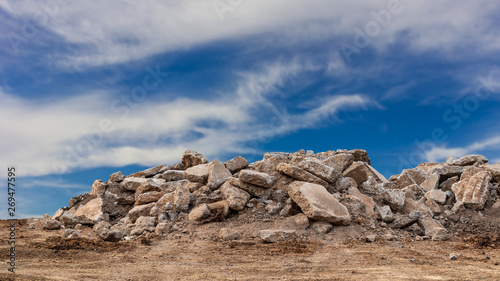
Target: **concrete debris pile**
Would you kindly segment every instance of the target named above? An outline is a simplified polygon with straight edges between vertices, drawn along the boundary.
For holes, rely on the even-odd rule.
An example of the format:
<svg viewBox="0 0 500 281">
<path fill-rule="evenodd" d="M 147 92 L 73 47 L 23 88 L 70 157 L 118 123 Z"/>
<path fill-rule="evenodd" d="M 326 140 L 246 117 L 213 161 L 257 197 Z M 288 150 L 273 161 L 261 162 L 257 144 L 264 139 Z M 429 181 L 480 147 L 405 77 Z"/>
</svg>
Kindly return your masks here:
<svg viewBox="0 0 500 281">
<path fill-rule="evenodd" d="M 48 230 L 66 228 L 65 237 L 78 237 L 81 227 L 92 227 L 96 235 L 106 241 L 120 241 L 152 235 L 162 236 L 181 230 L 185 225 L 198 226 L 241 216 L 260 206 L 270 221 L 290 216 L 295 221 L 295 228 L 270 228 L 258 230 L 259 238 L 266 242 L 275 242 L 297 238 L 297 229 L 308 229 L 320 234 L 334 232 L 337 227 L 349 227 L 355 225 L 383 227 L 395 231 L 407 231 L 423 237 L 435 240 L 447 240 L 451 234 L 447 226 L 460 220 L 462 213 L 467 209 L 477 212 L 492 206 L 497 201 L 500 179 L 500 164 L 490 165 L 485 157 L 480 155 L 469 155 L 458 159 L 449 157 L 444 163 L 423 163 L 412 169 L 408 169 L 387 179 L 372 167 L 366 151 L 357 149 L 331 151 L 316 153 L 302 150 L 294 153 L 265 153 L 262 160 L 249 164 L 245 158 L 239 156 L 223 163 L 218 160 L 210 161 L 198 152 L 188 150 L 183 154 L 182 163 L 171 166 L 161 165 L 126 176 L 119 172 L 113 173 L 106 182 L 96 179 L 90 192 L 70 199 L 68 207 L 61 208 L 51 218 L 45 217 L 36 221 L 37 227 Z M 222 240 L 239 239 L 247 234 L 228 228 L 222 228 L 219 235 Z M 367 240 L 374 241 L 377 236 L 369 236 Z"/>
</svg>

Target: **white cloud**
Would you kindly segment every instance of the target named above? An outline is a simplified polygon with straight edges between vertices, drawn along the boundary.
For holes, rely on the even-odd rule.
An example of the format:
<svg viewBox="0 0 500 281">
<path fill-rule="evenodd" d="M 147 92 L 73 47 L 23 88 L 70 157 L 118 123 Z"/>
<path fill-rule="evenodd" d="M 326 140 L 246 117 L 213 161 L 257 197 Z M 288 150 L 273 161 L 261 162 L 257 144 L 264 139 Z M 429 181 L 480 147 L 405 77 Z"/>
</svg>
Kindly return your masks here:
<svg viewBox="0 0 500 281">
<path fill-rule="evenodd" d="M 232 11 L 224 14 L 225 20 L 221 21 L 211 1 L 203 0 L 179 1 L 72 1 L 51 10 L 45 9 L 52 14 L 46 27 L 63 38 L 68 42 L 80 46 L 77 53 L 67 56 L 56 57 L 59 63 L 69 67 L 90 66 L 125 62 L 164 52 L 189 48 L 200 44 L 229 39 L 236 39 L 251 35 L 275 32 L 276 38 L 264 44 L 299 44 L 304 42 L 321 41 L 333 38 L 353 38 L 355 34 L 354 27 L 363 29 L 367 23 L 374 20 L 370 11 L 377 12 L 387 7 L 389 0 L 366 1 L 286 0 L 267 1 L 263 0 L 244 1 Z M 492 16 L 499 7 L 495 1 L 459 1 L 447 0 L 437 1 L 401 1 L 403 11 L 399 14 L 393 14 L 389 23 L 372 42 L 373 47 L 382 48 L 396 41 L 399 34 L 406 33 L 411 49 L 417 52 L 431 50 L 442 51 L 443 55 L 454 57 L 453 49 L 457 47 L 469 47 L 486 52 L 500 49 L 500 40 L 499 31 L 492 28 Z M 0 2 L 0 8 L 17 17 L 30 17 L 34 14 L 43 12 L 42 4 L 34 5 L 32 1 L 4 0 Z M 18 30 L 6 30 L 15 32 L 20 33 L 21 26 Z"/>
<path fill-rule="evenodd" d="M 304 128 L 310 128 L 333 116 L 340 111 L 364 108 L 377 103 L 360 94 L 327 97 L 317 105 L 300 114 L 294 114 L 279 116 L 280 120 L 274 114 L 283 113 L 280 107 L 276 108 L 270 101 L 271 95 L 277 95 L 274 89 L 282 85 L 290 78 L 315 68 L 295 61 L 288 64 L 270 64 L 255 73 L 242 73 L 235 90 L 211 99 L 178 98 L 173 100 L 162 100 L 157 96 L 148 98 L 134 108 L 120 103 L 122 110 L 111 109 L 116 98 L 113 94 L 96 93 L 44 103 L 12 96 L 4 93 L 0 93 L 0 119 L 7 121 L 0 124 L 0 130 L 4 136 L 9 136 L 0 143 L 0 159 L 16 164 L 24 176 L 35 176 L 103 166 L 122 166 L 130 164 L 154 165 L 161 163 L 173 163 L 179 161 L 184 150 L 191 148 L 213 157 L 225 154 L 239 154 L 253 152 L 248 142 L 259 138 L 285 134 Z M 100 124 L 104 120 L 111 122 L 114 130 L 97 134 Z M 124 115 L 124 109 L 131 111 Z"/>
<path fill-rule="evenodd" d="M 458 158 L 470 154 L 476 154 L 482 151 L 487 150 L 491 150 L 500 151 L 500 136 L 496 136 L 484 140 L 479 142 L 475 142 L 467 146 L 463 147 L 449 148 L 446 146 L 434 146 L 423 153 L 426 160 L 432 162 L 437 162 L 446 159 L 449 155 Z M 492 163 L 499 162 L 494 160 L 490 162 Z"/>
</svg>

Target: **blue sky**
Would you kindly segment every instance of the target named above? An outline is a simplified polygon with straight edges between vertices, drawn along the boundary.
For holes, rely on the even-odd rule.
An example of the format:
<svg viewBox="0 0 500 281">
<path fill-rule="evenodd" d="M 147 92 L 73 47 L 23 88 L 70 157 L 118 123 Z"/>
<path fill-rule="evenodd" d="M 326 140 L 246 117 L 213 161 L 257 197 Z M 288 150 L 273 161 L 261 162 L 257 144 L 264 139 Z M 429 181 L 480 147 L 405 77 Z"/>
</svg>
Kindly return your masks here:
<svg viewBox="0 0 500 281">
<path fill-rule="evenodd" d="M 185 149 L 194 149 L 213 159 L 226 160 L 241 154 L 251 161 L 261 160 L 263 152 L 309 150 L 320 151 L 361 148 L 368 151 L 374 167 L 388 177 L 424 161 L 442 161 L 449 155 L 483 154 L 492 162 L 500 162 L 500 55 L 499 3 L 491 1 L 347 1 L 249 0 L 135 1 L 18 1 L 0 0 L 0 129 L 3 137 L 0 143 L 1 166 L 16 165 L 18 169 L 18 217 L 52 214 L 72 197 L 89 191 L 95 178 L 106 180 L 113 171 L 131 173 L 154 165 L 178 163 Z M 7 218 L 5 204 L 0 206 L 0 218 Z"/>
</svg>

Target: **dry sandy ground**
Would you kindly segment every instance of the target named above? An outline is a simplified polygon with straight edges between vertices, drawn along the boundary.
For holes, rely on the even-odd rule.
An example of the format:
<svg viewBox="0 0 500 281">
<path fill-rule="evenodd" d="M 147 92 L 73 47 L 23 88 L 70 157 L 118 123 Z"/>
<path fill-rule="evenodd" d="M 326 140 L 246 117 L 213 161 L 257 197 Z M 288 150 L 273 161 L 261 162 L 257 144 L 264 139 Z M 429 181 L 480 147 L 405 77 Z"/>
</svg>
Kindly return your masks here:
<svg viewBox="0 0 500 281">
<path fill-rule="evenodd" d="M 353 239 L 336 240 L 333 233 L 328 239 L 319 241 L 304 241 L 270 244 L 261 243 L 257 239 L 233 242 L 221 242 L 208 239 L 203 240 L 184 235 L 174 235 L 146 244 L 136 241 L 114 243 L 83 239 L 72 240 L 62 239 L 57 236 L 61 232 L 54 232 L 27 230 L 25 219 L 16 231 L 18 236 L 16 274 L 7 272 L 7 264 L 3 262 L 0 280 L 263 280 L 500 280 L 500 250 L 488 240 L 465 240 L 457 237 L 451 241 L 442 242 L 405 240 L 401 241 L 378 241 L 374 243 L 367 243 Z M 4 258 L 8 253 L 6 221 L 0 221 L 0 250 Z M 451 253 L 458 254 L 458 259 L 453 261 L 448 258 Z"/>
</svg>

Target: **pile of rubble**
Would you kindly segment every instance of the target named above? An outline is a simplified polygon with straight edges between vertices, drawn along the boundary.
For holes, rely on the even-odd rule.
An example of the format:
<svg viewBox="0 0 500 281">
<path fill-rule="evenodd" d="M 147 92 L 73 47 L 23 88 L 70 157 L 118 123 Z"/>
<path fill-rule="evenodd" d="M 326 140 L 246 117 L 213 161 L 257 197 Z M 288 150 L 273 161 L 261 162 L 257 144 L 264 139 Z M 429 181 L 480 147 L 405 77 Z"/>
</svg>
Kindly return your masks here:
<svg viewBox="0 0 500 281">
<path fill-rule="evenodd" d="M 408 169 L 387 179 L 372 167 L 366 151 L 357 149 L 331 151 L 316 153 L 302 150 L 294 153 L 266 153 L 262 160 L 249 164 L 246 159 L 240 156 L 223 163 L 218 160 L 209 161 L 202 154 L 189 150 L 183 154 L 182 163 L 171 166 L 161 165 L 126 176 L 119 172 L 112 174 L 106 182 L 96 179 L 90 192 L 73 198 L 69 201 L 69 207 L 60 208 L 51 218 L 47 216 L 35 223 L 41 228 L 48 229 L 65 228 L 64 237 L 79 237 L 82 227 L 91 226 L 98 237 L 107 241 L 120 241 L 152 235 L 163 236 L 179 230 L 186 225 L 197 226 L 240 216 L 259 207 L 270 220 L 291 216 L 297 225 L 326 235 L 335 225 L 346 226 L 359 225 L 380 227 L 395 230 L 410 231 L 421 237 L 444 241 L 451 236 L 446 226 L 459 221 L 465 210 L 478 212 L 486 208 L 500 208 L 499 192 L 500 174 L 500 164 L 490 165 L 485 157 L 480 155 L 469 155 L 458 159 L 449 157 L 444 163 L 423 163 L 412 169 Z M 278 228 L 258 229 L 260 238 L 267 243 L 297 238 L 296 229 Z M 220 237 L 225 240 L 239 239 L 246 234 L 225 228 L 220 230 Z"/>
</svg>

